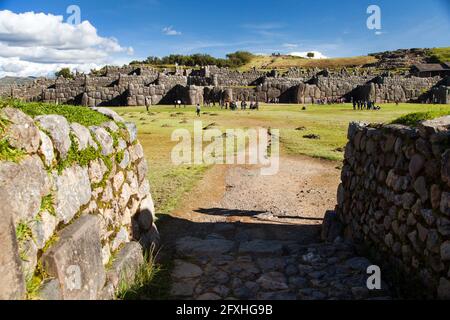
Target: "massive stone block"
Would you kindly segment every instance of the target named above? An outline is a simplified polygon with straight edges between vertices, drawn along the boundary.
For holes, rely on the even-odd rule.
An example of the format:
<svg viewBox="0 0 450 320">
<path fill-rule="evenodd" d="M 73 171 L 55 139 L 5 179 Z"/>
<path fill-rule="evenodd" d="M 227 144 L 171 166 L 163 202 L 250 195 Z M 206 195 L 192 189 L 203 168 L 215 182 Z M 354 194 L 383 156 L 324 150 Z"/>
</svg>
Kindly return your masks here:
<svg viewBox="0 0 450 320">
<path fill-rule="evenodd" d="M 51 186 L 51 182 L 39 156 L 28 156 L 18 164 L 7 162 L 0 162 L 0 195 L 0 207 L 4 210 L 12 214 L 16 223 L 23 221 L 29 221 L 34 219 L 38 213 L 41 205 L 42 197 L 47 195 L 50 191 Z"/>
<path fill-rule="evenodd" d="M 100 127 L 93 126 L 89 128 L 93 133 L 95 137 L 100 145 L 102 154 L 106 156 L 110 155 L 113 153 L 114 149 L 114 143 L 113 139 L 108 132 L 104 128 Z"/>
<path fill-rule="evenodd" d="M 71 125 L 71 129 L 77 140 L 78 144 L 78 149 L 80 150 L 84 150 L 89 147 L 91 146 L 95 148 L 96 149 L 98 149 L 98 147 L 91 135 L 90 130 L 85 127 L 77 123 L 72 123 Z"/>
<path fill-rule="evenodd" d="M 25 286 L 24 277 L 21 268 L 21 261 L 19 257 L 15 229 L 12 216 L 10 212 L 2 206 L 0 206 L 0 300 L 4 300 L 23 299 L 25 296 Z"/>
<path fill-rule="evenodd" d="M 66 300 L 89 300 L 96 299 L 103 288 L 105 283 L 106 277 L 102 261 L 102 250 L 99 231 L 99 222 L 96 216 L 87 215 L 81 217 L 72 224 L 61 231 L 58 243 L 49 249 L 42 257 L 44 268 L 48 274 L 58 280 L 62 290 L 62 297 Z"/>
<path fill-rule="evenodd" d="M 68 121 L 64 117 L 57 115 L 47 115 L 43 116 L 38 116 L 36 119 L 44 130 L 45 129 L 48 132 L 52 140 L 55 147 L 63 159 L 66 158 L 71 146 L 70 133 L 70 127 Z"/>
<path fill-rule="evenodd" d="M 112 283 L 115 288 L 119 285 L 121 281 L 132 283 L 138 270 L 144 262 L 143 253 L 143 249 L 139 243 L 134 242 L 130 242 L 125 245 L 120 251 L 117 255 L 107 275 L 108 280 Z"/>
<path fill-rule="evenodd" d="M 85 205 L 91 200 L 91 185 L 90 183 L 88 169 L 78 166 L 74 166 L 64 170 L 61 175 L 55 175 L 56 199 L 56 212 L 60 221 L 64 221 L 66 224 L 70 222 L 76 213 L 80 210 L 81 206 Z"/>
<path fill-rule="evenodd" d="M 3 108 L 0 114 L 11 122 L 8 127 L 8 140 L 11 145 L 12 146 L 30 153 L 36 152 L 39 147 L 40 142 L 40 138 L 39 131 L 37 127 L 34 123 L 32 118 L 25 114 L 21 111 L 17 109 L 11 108 Z"/>
</svg>

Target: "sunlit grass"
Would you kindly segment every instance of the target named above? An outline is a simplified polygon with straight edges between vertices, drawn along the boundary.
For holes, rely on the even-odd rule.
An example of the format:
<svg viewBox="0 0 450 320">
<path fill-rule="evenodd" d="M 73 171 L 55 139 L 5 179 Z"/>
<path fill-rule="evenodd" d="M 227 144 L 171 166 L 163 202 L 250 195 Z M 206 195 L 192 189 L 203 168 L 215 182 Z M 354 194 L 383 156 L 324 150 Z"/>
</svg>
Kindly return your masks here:
<svg viewBox="0 0 450 320">
<path fill-rule="evenodd" d="M 293 155 L 303 155 L 331 160 L 339 161 L 343 159 L 343 149 L 347 142 L 347 132 L 349 123 L 353 121 L 388 123 L 402 116 L 416 112 L 450 112 L 450 106 L 442 105 L 407 104 L 384 104 L 381 111 L 354 111 L 351 105 L 347 104 L 343 105 L 307 106 L 307 110 L 301 111 L 303 105 L 267 105 L 263 104 L 260 111 L 237 111 L 223 110 L 218 107 L 203 108 L 201 117 L 197 118 L 194 107 L 190 106 L 186 108 L 176 109 L 172 106 L 155 106 L 150 108 L 149 112 L 143 107 L 116 108 L 116 110 L 128 120 L 136 123 L 139 130 L 139 139 L 145 150 L 150 166 L 149 175 L 158 212 L 165 213 L 169 212 L 176 208 L 179 202 L 192 188 L 209 167 L 193 165 L 174 166 L 171 161 L 171 152 L 177 142 L 171 141 L 172 132 L 176 129 L 183 128 L 193 132 L 194 121 L 201 120 L 203 127 L 213 124 L 218 130 L 256 128 L 260 127 L 276 129 L 280 129 L 282 154 Z M 310 134 L 320 135 L 320 140 L 312 140 L 303 137 Z M 302 126 L 305 130 L 295 130 Z"/>
</svg>

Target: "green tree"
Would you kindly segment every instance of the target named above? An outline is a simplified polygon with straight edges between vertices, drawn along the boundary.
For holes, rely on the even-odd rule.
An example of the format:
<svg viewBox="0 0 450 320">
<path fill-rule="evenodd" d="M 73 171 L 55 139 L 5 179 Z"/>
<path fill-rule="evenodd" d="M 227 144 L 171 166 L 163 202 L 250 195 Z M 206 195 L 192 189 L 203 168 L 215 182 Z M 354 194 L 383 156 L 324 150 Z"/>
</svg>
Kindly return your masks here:
<svg viewBox="0 0 450 320">
<path fill-rule="evenodd" d="M 316 57 L 315 56 L 314 52 L 308 52 L 307 55 L 307 57 L 312 59 L 312 58 Z"/>
<path fill-rule="evenodd" d="M 75 77 L 69 68 L 63 68 L 61 69 L 55 73 L 55 76 L 58 77 L 62 77 L 66 79 L 72 79 Z"/>
</svg>

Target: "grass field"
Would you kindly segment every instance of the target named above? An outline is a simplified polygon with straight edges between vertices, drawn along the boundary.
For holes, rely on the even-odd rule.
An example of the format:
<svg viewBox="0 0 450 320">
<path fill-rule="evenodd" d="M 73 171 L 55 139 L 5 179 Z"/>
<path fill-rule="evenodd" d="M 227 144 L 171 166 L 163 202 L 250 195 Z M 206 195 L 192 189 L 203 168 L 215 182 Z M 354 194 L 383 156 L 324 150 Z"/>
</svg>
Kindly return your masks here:
<svg viewBox="0 0 450 320">
<path fill-rule="evenodd" d="M 262 105 L 260 111 L 238 111 L 234 112 L 217 108 L 203 108 L 201 119 L 204 127 L 211 126 L 220 129 L 250 128 L 261 127 L 276 129 L 280 129 L 282 154 L 295 155 L 304 155 L 336 161 L 341 161 L 343 157 L 343 149 L 347 141 L 347 130 L 349 122 L 354 121 L 377 122 L 390 122 L 402 116 L 416 112 L 431 112 L 435 114 L 450 113 L 450 106 L 434 105 L 402 104 L 398 106 L 391 104 L 382 105 L 382 111 L 353 111 L 351 104 L 344 105 L 308 106 L 306 111 L 301 110 L 302 105 Z M 203 175 L 208 168 L 206 165 L 197 166 L 193 165 L 176 166 L 171 163 L 171 150 L 178 143 L 171 141 L 172 131 L 178 128 L 184 128 L 192 131 L 194 121 L 198 119 L 195 114 L 195 108 L 176 109 L 172 106 L 155 106 L 147 113 L 144 107 L 118 108 L 114 109 L 126 119 L 137 124 L 139 131 L 139 138 L 145 150 L 150 166 L 149 176 L 152 184 L 152 192 L 159 213 L 166 213 L 172 211 L 183 197 Z M 320 135 L 321 140 L 311 140 L 303 137 L 310 134 Z"/>
</svg>

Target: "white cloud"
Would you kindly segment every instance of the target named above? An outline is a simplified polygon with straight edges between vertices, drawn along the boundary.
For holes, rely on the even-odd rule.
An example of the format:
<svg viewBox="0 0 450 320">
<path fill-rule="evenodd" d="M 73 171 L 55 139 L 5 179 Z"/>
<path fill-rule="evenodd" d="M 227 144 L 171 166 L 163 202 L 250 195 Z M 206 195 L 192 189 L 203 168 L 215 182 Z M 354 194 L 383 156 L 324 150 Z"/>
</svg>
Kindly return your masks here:
<svg viewBox="0 0 450 320">
<path fill-rule="evenodd" d="M 305 58 L 309 58 L 308 55 L 308 53 L 314 53 L 314 57 L 311 59 L 325 59 L 329 58 L 320 52 L 318 51 L 307 51 L 303 52 L 292 52 L 288 55 L 301 57 Z"/>
<path fill-rule="evenodd" d="M 286 43 L 282 44 L 282 47 L 291 49 L 298 48 L 299 46 L 299 45 L 292 43 Z"/>
<path fill-rule="evenodd" d="M 163 34 L 164 34 L 168 36 L 178 36 L 182 34 L 182 33 L 172 28 L 174 27 L 170 26 L 168 27 L 166 27 L 162 29 Z"/>
<path fill-rule="evenodd" d="M 13 76 L 39 76 L 51 74 L 60 67 L 69 67 L 88 72 L 91 68 L 113 63 L 121 55 L 133 55 L 133 49 L 120 46 L 118 39 L 99 36 L 95 27 L 88 21 L 84 21 L 78 25 L 74 25 L 64 22 L 63 17 L 50 14 L 29 12 L 18 14 L 4 9 L 0 14 L 0 77 L 8 75 Z"/>
</svg>

